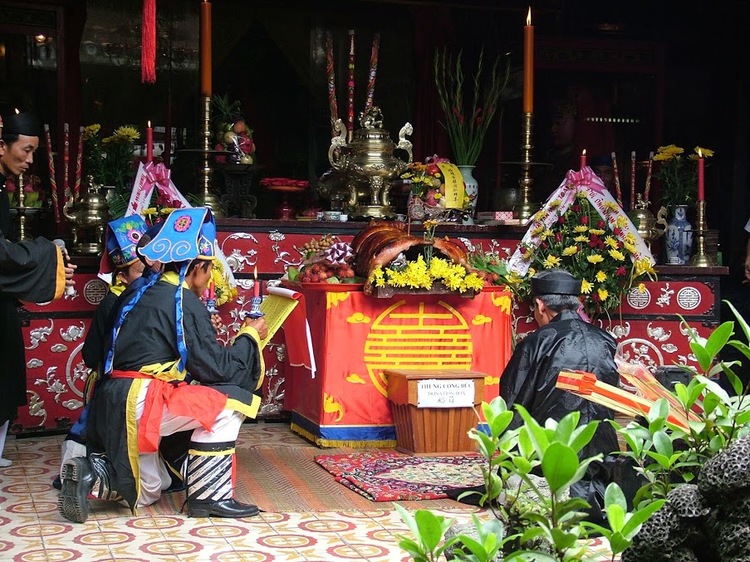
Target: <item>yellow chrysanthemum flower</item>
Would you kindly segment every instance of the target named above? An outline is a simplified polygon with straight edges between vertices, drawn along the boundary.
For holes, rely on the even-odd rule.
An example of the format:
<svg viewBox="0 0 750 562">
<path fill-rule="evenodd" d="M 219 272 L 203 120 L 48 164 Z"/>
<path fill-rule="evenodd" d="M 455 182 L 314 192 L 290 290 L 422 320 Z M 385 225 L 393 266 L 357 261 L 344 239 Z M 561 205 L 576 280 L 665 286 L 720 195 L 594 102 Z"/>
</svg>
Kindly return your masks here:
<svg viewBox="0 0 750 562">
<path fill-rule="evenodd" d="M 617 249 L 618 245 L 618 243 L 617 239 L 612 236 L 607 236 L 604 240 L 605 245 L 608 246 L 613 249 Z"/>
<path fill-rule="evenodd" d="M 628 222 L 627 218 L 623 215 L 619 215 L 615 220 L 615 226 L 618 228 L 624 228 L 627 226 Z"/>
<path fill-rule="evenodd" d="M 694 151 L 697 155 L 700 152 L 703 156 L 704 157 L 713 157 L 715 152 L 711 149 L 706 148 L 698 146 L 694 147 Z"/>
<path fill-rule="evenodd" d="M 598 290 L 597 288 L 597 293 L 601 301 L 606 301 L 609 295 L 609 292 L 605 289 L 599 288 Z"/>
<path fill-rule="evenodd" d="M 88 126 L 84 127 L 83 134 L 83 139 L 88 140 L 92 138 L 98 134 L 101 129 L 101 124 L 93 124 Z"/>
<path fill-rule="evenodd" d="M 641 282 L 641 283 L 638 284 L 637 288 L 638 292 L 642 294 L 646 292 L 646 288 L 645 284 Z"/>
<path fill-rule="evenodd" d="M 552 255 L 548 255 L 543 262 L 543 266 L 547 269 L 557 268 L 561 263 L 561 259 L 559 257 Z"/>
<path fill-rule="evenodd" d="M 588 236 L 581 235 L 574 238 L 574 241 L 580 243 L 587 243 L 590 241 L 589 240 Z"/>
<path fill-rule="evenodd" d="M 608 253 L 614 259 L 618 261 L 623 261 L 625 260 L 625 256 L 620 251 L 615 249 L 611 249 Z"/>
<path fill-rule="evenodd" d="M 636 240 L 635 236 L 631 233 L 630 232 L 626 234 L 624 238 L 624 242 L 629 244 L 634 245 L 636 244 Z"/>
<path fill-rule="evenodd" d="M 627 252 L 631 254 L 635 254 L 637 252 L 637 248 L 634 245 L 627 242 L 623 242 L 623 247 Z"/>
<path fill-rule="evenodd" d="M 605 211 L 610 212 L 614 212 L 618 211 L 620 207 L 619 206 L 618 204 L 612 201 L 608 201 L 604 203 L 604 207 Z"/>
<path fill-rule="evenodd" d="M 594 254 L 586 257 L 587 261 L 592 264 L 596 264 L 600 263 L 604 261 L 604 257 L 602 255 L 598 254 Z"/>
<path fill-rule="evenodd" d="M 595 277 L 598 282 L 602 283 L 608 278 L 607 274 L 604 271 L 600 270 L 596 273 Z"/>
<path fill-rule="evenodd" d="M 654 161 L 665 161 L 670 160 L 679 156 L 684 153 L 684 149 L 673 144 L 669 145 L 663 146 L 657 149 L 657 153 L 653 157 Z"/>
<path fill-rule="evenodd" d="M 590 294 L 593 288 L 593 284 L 588 281 L 584 279 L 583 281 L 582 279 L 582 285 L 581 290 L 583 294 Z"/>
<path fill-rule="evenodd" d="M 579 233 L 583 233 L 588 231 L 588 227 L 584 225 L 578 225 L 573 228 L 574 232 Z"/>
<path fill-rule="evenodd" d="M 575 255 L 578 251 L 578 246 L 574 245 L 572 245 L 565 248 L 564 248 L 562 252 L 563 256 L 570 256 Z"/>
<path fill-rule="evenodd" d="M 540 235 L 540 239 L 542 240 L 546 240 L 550 237 L 553 236 L 553 232 L 551 230 L 545 229 Z"/>
<path fill-rule="evenodd" d="M 593 229 L 593 228 L 588 231 L 591 233 L 591 234 L 599 236 L 604 235 L 606 231 L 602 229 Z"/>
</svg>

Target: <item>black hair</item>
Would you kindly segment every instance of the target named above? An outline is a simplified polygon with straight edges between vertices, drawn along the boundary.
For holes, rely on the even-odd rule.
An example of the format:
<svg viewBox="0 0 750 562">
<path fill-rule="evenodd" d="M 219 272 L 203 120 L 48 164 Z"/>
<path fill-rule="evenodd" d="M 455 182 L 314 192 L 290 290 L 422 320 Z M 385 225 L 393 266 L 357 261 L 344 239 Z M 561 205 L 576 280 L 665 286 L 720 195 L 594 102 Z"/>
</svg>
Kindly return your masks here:
<svg viewBox="0 0 750 562">
<path fill-rule="evenodd" d="M 564 310 L 568 310 L 577 311 L 580 305 L 579 297 L 573 295 L 551 294 L 547 294 L 545 295 L 537 295 L 533 298 L 538 298 L 544 303 L 547 308 L 556 313 L 562 312 Z"/>
</svg>

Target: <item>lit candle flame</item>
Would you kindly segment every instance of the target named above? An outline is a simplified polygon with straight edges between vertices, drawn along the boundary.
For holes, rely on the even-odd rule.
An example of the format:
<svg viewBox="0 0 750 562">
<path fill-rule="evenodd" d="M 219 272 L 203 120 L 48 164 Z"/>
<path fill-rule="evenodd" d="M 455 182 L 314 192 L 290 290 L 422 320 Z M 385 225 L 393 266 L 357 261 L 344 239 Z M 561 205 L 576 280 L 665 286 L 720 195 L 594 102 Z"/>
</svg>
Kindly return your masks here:
<svg viewBox="0 0 750 562">
<path fill-rule="evenodd" d="M 699 147 L 698 150 L 698 154 L 699 158 L 702 158 L 703 156 L 702 150 Z"/>
<path fill-rule="evenodd" d="M 531 25 L 531 8 L 529 5 L 526 21 L 526 25 L 529 26 Z"/>
<path fill-rule="evenodd" d="M 257 282 L 258 275 L 257 274 L 257 266 L 255 266 L 254 269 L 254 278 Z"/>
<path fill-rule="evenodd" d="M 151 126 L 151 122 L 149 119 L 147 122 L 147 127 L 150 128 Z"/>
</svg>

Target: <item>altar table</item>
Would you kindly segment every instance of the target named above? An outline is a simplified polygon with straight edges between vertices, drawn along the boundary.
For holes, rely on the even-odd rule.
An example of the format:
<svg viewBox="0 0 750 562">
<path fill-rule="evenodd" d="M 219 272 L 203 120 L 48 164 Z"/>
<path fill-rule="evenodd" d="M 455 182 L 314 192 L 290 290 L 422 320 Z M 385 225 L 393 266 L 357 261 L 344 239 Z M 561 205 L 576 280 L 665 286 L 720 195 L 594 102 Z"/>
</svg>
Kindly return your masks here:
<svg viewBox="0 0 750 562">
<path fill-rule="evenodd" d="M 396 437 L 394 423 L 388 399 L 387 379 L 383 374 L 386 369 L 476 371 L 486 374 L 483 399 L 489 402 L 499 394 L 499 378 L 511 354 L 511 294 L 503 290 L 486 289 L 471 298 L 453 294 L 398 294 L 386 299 L 365 295 L 361 289 L 348 291 L 342 286 L 318 284 L 298 288 L 305 295 L 307 315 L 311 330 L 317 371 L 313 377 L 304 369 L 287 367 L 285 409 L 291 411 L 291 430 L 324 447 L 396 447 Z"/>
</svg>

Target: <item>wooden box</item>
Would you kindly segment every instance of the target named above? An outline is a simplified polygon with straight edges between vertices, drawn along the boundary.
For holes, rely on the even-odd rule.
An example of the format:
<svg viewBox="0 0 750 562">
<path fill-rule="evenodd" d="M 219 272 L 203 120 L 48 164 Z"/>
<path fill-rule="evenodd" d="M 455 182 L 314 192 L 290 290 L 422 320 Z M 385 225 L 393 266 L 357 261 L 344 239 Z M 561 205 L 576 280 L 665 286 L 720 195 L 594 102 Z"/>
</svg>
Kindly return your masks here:
<svg viewBox="0 0 750 562">
<path fill-rule="evenodd" d="M 474 407 L 482 402 L 484 394 L 484 373 L 471 371 L 429 370 L 417 371 L 385 370 L 388 384 L 388 397 L 391 407 L 397 437 L 397 450 L 411 454 L 435 454 L 473 451 L 477 448 L 467 434 L 470 428 L 476 427 L 478 420 Z M 456 396 L 450 389 L 443 388 L 445 396 L 442 400 L 447 407 L 424 407 L 424 403 L 430 403 L 436 401 L 419 395 L 421 381 L 429 381 L 436 386 L 461 387 L 461 406 L 455 407 L 449 405 Z M 467 396 L 472 390 L 473 384 L 473 397 Z M 423 393 L 425 384 L 421 384 Z M 467 400 L 473 404 L 468 405 Z"/>
</svg>

